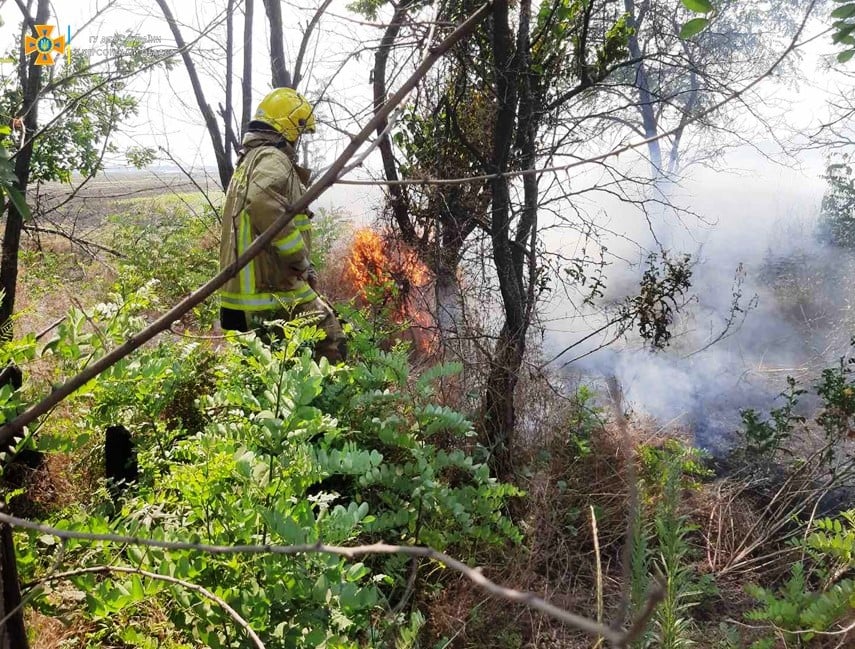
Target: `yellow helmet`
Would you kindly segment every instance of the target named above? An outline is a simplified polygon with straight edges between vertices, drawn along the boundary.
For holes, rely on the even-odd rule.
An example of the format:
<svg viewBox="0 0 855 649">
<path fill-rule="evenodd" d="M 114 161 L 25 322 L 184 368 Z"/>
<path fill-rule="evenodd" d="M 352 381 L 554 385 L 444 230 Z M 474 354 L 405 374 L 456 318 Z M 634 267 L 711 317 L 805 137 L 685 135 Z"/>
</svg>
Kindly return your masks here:
<svg viewBox="0 0 855 649">
<path fill-rule="evenodd" d="M 294 143 L 304 133 L 315 133 L 315 119 L 312 106 L 307 99 L 290 88 L 276 88 L 266 95 L 259 104 L 253 119 L 267 124 L 272 127 L 290 142 Z"/>
</svg>

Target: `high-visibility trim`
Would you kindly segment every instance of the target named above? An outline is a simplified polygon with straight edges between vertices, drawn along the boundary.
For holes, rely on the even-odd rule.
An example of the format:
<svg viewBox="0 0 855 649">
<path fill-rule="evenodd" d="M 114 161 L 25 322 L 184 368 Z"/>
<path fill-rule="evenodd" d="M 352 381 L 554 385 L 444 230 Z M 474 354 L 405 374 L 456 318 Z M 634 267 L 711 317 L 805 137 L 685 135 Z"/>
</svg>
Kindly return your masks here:
<svg viewBox="0 0 855 649">
<path fill-rule="evenodd" d="M 243 294 L 233 293 L 224 291 L 220 293 L 222 307 L 250 312 L 275 310 L 279 308 L 288 308 L 310 302 L 317 298 L 317 294 L 305 283 L 302 287 L 289 291 L 263 293 Z"/>
<path fill-rule="evenodd" d="M 283 255 L 289 255 L 297 252 L 303 249 L 304 245 L 304 241 L 301 233 L 298 229 L 289 234 L 289 235 L 273 241 L 273 243 L 279 253 Z"/>
<path fill-rule="evenodd" d="M 245 209 L 240 213 L 239 220 L 239 228 L 237 246 L 237 256 L 239 256 L 250 246 L 252 239 L 252 232 L 250 216 Z M 246 294 L 251 294 L 255 293 L 255 279 L 254 260 L 252 260 L 239 271 L 239 281 L 241 293 Z"/>
<path fill-rule="evenodd" d="M 304 214 L 297 214 L 292 221 L 293 227 L 300 231 L 306 231 L 311 229 L 312 225 L 308 215 Z"/>
</svg>

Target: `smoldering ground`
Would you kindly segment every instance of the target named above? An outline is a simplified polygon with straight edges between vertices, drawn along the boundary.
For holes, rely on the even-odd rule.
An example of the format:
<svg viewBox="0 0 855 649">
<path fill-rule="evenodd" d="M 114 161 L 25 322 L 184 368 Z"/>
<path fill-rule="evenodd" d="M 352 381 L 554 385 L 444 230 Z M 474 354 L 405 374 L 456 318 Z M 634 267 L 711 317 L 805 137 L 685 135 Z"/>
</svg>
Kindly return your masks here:
<svg viewBox="0 0 855 649">
<path fill-rule="evenodd" d="M 855 281 L 855 258 L 850 252 L 823 242 L 816 231 L 825 184 L 819 164 L 804 172 L 768 164 L 758 164 L 754 168 L 728 173 L 703 170 L 669 194 L 674 204 L 687 208 L 693 215 L 665 208 L 646 217 L 636 208 L 615 202 L 601 202 L 597 220 L 611 233 L 602 235 L 599 244 L 608 248 L 603 295 L 581 316 L 575 311 L 585 290 L 566 293 L 553 289 L 546 309 L 544 350 L 548 359 L 606 323 L 614 312 L 613 307 L 636 293 L 650 251 L 666 251 L 673 259 L 686 252 L 692 256 L 692 284 L 685 303 L 671 325 L 673 337 L 665 350 L 653 351 L 632 332 L 600 350 L 593 351 L 614 337 L 614 327 L 571 349 L 550 366 L 582 381 L 598 383 L 613 375 L 621 385 L 627 407 L 652 416 L 664 426 L 679 426 L 693 431 L 696 443 L 716 453 L 727 448 L 740 424 L 740 409 L 755 408 L 763 412 L 781 402 L 776 398 L 786 387 L 786 376 L 792 376 L 810 388 L 822 369 L 848 352 L 850 339 L 855 330 L 852 304 Z M 550 250 L 578 249 L 579 241 L 563 233 L 548 240 Z M 802 405 L 806 415 L 815 405 L 805 396 Z M 561 368 L 568 360 L 584 357 Z"/>
</svg>

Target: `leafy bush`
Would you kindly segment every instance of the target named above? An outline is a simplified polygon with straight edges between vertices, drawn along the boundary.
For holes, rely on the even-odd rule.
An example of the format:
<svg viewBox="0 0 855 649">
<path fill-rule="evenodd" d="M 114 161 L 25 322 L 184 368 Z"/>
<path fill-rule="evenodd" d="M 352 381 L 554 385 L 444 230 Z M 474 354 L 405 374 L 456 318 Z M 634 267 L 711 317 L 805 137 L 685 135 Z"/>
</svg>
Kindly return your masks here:
<svg viewBox="0 0 855 649">
<path fill-rule="evenodd" d="M 786 582 L 778 589 L 767 589 L 755 584 L 746 587 L 746 591 L 758 601 L 758 607 L 748 612 L 745 617 L 750 621 L 768 623 L 770 627 L 769 637 L 760 639 L 752 645 L 753 649 L 774 646 L 775 639 L 782 636 L 791 646 L 804 647 L 823 637 L 819 634 L 839 630 L 839 625 L 850 620 L 855 609 L 855 510 L 849 510 L 837 518 L 824 518 L 815 522 L 809 535 L 795 544 L 806 553 L 806 558 L 795 563 Z M 845 641 L 846 636 L 842 633 L 839 639 Z"/>
<path fill-rule="evenodd" d="M 787 377 L 788 388 L 778 396 L 784 398 L 784 406 L 770 410 L 769 418 L 763 419 L 756 410 L 750 409 L 741 411 L 744 427 L 742 448 L 736 449 L 736 455 L 742 455 L 750 462 L 757 464 L 767 463 L 783 453 L 792 456 L 789 442 L 796 431 L 805 439 L 813 428 L 821 431 L 824 437 L 823 459 L 830 472 L 852 471 L 853 465 L 851 461 L 837 463 L 846 440 L 855 432 L 855 379 L 852 375 L 855 357 L 841 357 L 837 364 L 822 371 L 819 380 L 814 386 L 814 393 L 822 400 L 813 422 L 815 426 L 808 425 L 807 419 L 797 413 L 800 397 L 809 391 L 799 388 L 795 378 Z M 855 338 L 851 343 L 855 347 Z"/>
<path fill-rule="evenodd" d="M 198 195 L 179 196 L 169 199 L 142 199 L 127 206 L 122 214 L 109 218 L 113 228 L 107 243 L 123 255 L 117 267 L 118 275 L 114 290 L 125 298 L 154 279 L 157 283 L 157 295 L 163 304 L 172 305 L 215 275 L 218 270 L 218 222 L 210 207 L 202 203 Z M 217 317 L 216 300 L 209 300 L 193 309 L 193 319 L 204 327 L 210 327 Z"/>
<path fill-rule="evenodd" d="M 840 247 L 849 248 L 855 247 L 855 178 L 851 154 L 843 153 L 832 158 L 827 166 L 826 179 L 828 183 L 828 188 L 822 202 L 821 211 L 818 226 L 818 232 L 820 240 Z"/>
<path fill-rule="evenodd" d="M 161 539 L 189 540 L 222 545 L 354 544 L 375 541 L 423 544 L 466 555 L 520 539 L 519 531 L 500 513 L 507 498 L 519 494 L 515 488 L 497 483 L 466 449 L 473 448 L 471 423 L 458 413 L 432 402 L 434 381 L 460 369 L 453 365 L 434 368 L 418 379 L 410 378 L 406 350 L 372 351 L 349 366 L 332 367 L 324 360 L 315 364 L 306 345 L 319 335 L 313 326 L 287 326 L 284 344 L 273 350 L 251 335 L 232 339 L 214 355 L 191 343 L 164 343 L 137 351 L 114 373 L 105 373 L 77 399 L 89 406 L 83 420 L 87 431 L 112 419 L 124 421 L 139 439 L 140 485 L 115 508 L 106 495 L 83 508 L 56 513 L 54 524 Z M 270 647 L 350 647 L 395 641 L 412 645 L 422 622 L 390 611 L 407 593 L 408 558 L 373 555 L 355 564 L 333 555 L 210 554 L 130 546 L 120 551 L 110 544 L 67 542 L 62 560 L 78 567 L 119 563 L 203 585 L 239 611 Z M 91 637 L 128 646 L 153 646 L 160 642 L 199 643 L 215 648 L 246 646 L 245 635 L 217 605 L 182 587 L 125 575 L 102 573 L 72 576 L 76 591 L 85 596 L 85 615 L 100 630 Z M 51 562 L 52 539 L 33 534 L 19 544 L 22 571 L 31 579 L 43 574 Z M 184 420 L 169 433 L 168 415 L 175 396 L 187 385 L 195 386 L 196 427 L 189 428 Z M 95 338 L 82 339 L 73 319 L 50 349 L 64 358 L 86 355 Z M 57 596 L 37 603 L 48 613 L 67 603 Z M 170 629 L 150 629 L 151 615 L 172 621 Z"/>
<path fill-rule="evenodd" d="M 806 391 L 797 387 L 795 379 L 791 377 L 787 377 L 788 388 L 779 395 L 785 402 L 781 408 L 771 409 L 769 419 L 762 419 L 760 414 L 754 409 L 747 409 L 740 411 L 744 429 L 743 433 L 746 453 L 754 460 L 772 459 L 778 452 L 785 449 L 785 444 L 791 436 L 796 425 L 805 423 L 805 418 L 795 414 L 799 399 Z"/>
</svg>

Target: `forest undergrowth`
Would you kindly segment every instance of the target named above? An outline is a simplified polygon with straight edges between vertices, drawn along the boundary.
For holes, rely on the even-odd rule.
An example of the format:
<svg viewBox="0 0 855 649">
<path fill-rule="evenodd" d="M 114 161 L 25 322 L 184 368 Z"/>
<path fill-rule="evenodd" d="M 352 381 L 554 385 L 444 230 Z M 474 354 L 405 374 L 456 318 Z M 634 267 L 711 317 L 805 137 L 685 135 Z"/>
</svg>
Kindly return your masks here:
<svg viewBox="0 0 855 649">
<path fill-rule="evenodd" d="M 633 647 L 847 647 L 855 644 L 855 512 L 852 508 L 855 383 L 849 358 L 825 370 L 809 385 L 783 384 L 780 406 L 768 413 L 745 411 L 737 445 L 726 458 L 713 458 L 691 445 L 690 431 L 668 433 L 628 411 L 620 400 L 559 376 L 525 374 L 519 393 L 521 417 L 529 431 L 512 451 L 519 469 L 510 483 L 493 478 L 476 434 L 476 411 L 466 397 L 460 359 L 442 362 L 407 341 L 387 299 L 337 304 L 348 330 L 351 358 L 341 367 L 313 361 L 310 346 L 319 334 L 311 321 L 289 323 L 279 344 L 271 349 L 253 335 L 223 335 L 214 329 L 216 303 L 206 302 L 164 336 L 116 364 L 42 420 L 3 463 L 3 499 L 6 512 L 62 529 L 223 546 L 386 543 L 429 546 L 479 568 L 494 582 L 537 594 L 561 607 L 607 623 L 625 624 L 644 608 L 652 591 L 661 589 L 661 601 Z M 557 647 L 605 647 L 605 643 L 525 608 L 492 598 L 464 577 L 436 562 L 399 555 L 368 555 L 352 560 L 331 554 L 212 553 L 104 541 L 64 540 L 42 532 L 14 532 L 32 647 L 251 647 L 249 633 L 222 604 L 235 610 L 266 647 Z M 0 387 L 0 412 L 4 420 L 142 328 L 150 317 L 199 285 L 216 271 L 216 237 L 202 205 L 188 209 L 186 199 L 124 205 L 101 232 L 99 242 L 116 253 L 91 256 L 55 237 L 27 241 L 23 255 L 21 336 L 2 347 L 3 365 L 13 360 L 25 373 L 23 388 Z M 130 431 L 136 450 L 125 485 L 104 478 L 105 430 L 116 425 Z M 330 286 L 342 277 L 328 255 L 344 234 L 329 220 L 317 247 L 321 275 Z M 810 389 L 822 404 L 811 421 L 797 414 L 797 402 Z"/>
</svg>

